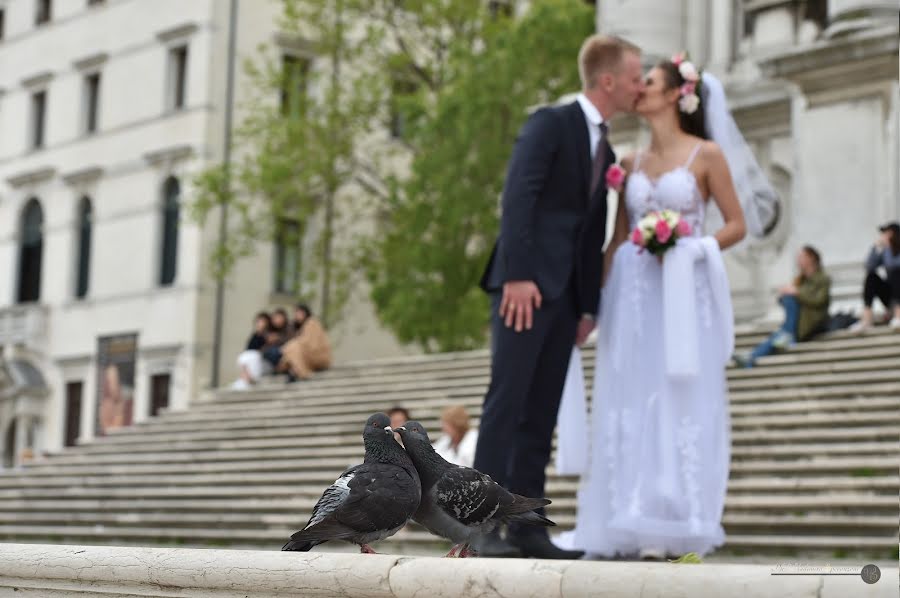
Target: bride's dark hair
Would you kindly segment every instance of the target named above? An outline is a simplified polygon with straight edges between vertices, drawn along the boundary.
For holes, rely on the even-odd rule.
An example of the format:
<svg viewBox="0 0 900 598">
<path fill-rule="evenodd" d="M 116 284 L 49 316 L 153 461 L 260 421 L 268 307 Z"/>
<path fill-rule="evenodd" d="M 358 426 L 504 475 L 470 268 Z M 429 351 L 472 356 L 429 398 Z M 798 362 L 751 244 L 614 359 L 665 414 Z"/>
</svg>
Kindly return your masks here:
<svg viewBox="0 0 900 598">
<path fill-rule="evenodd" d="M 691 115 L 678 109 L 680 127 L 683 131 L 689 134 L 705 139 L 711 139 L 705 127 L 705 111 L 703 99 L 702 84 L 702 76 L 701 80 L 697 82 L 695 92 L 700 100 L 697 108 Z M 686 83 L 680 72 L 679 67 L 669 60 L 663 60 L 657 64 L 664 74 L 666 89 L 679 88 Z"/>
</svg>

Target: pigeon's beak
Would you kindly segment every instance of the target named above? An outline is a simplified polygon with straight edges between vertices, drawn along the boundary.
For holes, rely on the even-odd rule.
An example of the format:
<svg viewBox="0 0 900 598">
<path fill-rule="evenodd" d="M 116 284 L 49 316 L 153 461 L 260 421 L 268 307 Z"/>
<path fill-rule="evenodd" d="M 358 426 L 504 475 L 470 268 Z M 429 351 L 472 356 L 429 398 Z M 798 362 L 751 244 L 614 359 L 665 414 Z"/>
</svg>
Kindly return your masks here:
<svg viewBox="0 0 900 598">
<path fill-rule="evenodd" d="M 404 426 L 400 426 L 400 427 L 394 429 L 394 432 L 405 431 L 406 431 L 406 428 Z"/>
<path fill-rule="evenodd" d="M 393 431 L 390 425 L 386 426 L 385 425 L 384 430 L 388 433 L 393 433 Z"/>
</svg>

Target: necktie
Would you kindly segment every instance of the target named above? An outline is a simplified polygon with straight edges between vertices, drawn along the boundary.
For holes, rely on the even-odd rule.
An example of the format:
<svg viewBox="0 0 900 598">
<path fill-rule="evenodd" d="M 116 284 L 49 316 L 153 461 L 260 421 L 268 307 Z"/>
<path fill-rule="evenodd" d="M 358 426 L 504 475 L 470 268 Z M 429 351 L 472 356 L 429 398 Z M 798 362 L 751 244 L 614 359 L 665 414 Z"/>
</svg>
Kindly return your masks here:
<svg viewBox="0 0 900 598">
<path fill-rule="evenodd" d="M 608 126 L 606 122 L 601 122 L 599 126 L 601 134 L 597 142 L 592 164 L 592 173 L 590 189 L 590 197 L 592 198 L 604 173 L 602 171 L 606 160 L 607 150 L 610 146 L 608 139 Z"/>
</svg>

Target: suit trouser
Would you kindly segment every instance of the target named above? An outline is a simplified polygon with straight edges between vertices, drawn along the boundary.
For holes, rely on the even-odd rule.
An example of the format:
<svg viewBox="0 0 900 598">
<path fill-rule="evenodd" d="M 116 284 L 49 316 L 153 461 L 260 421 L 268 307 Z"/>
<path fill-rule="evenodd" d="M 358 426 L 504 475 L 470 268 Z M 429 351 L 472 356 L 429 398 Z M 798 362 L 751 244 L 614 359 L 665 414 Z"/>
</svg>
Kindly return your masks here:
<svg viewBox="0 0 900 598">
<path fill-rule="evenodd" d="M 550 459 L 552 436 L 557 420 L 559 405 L 574 341 L 578 319 L 573 290 L 571 283 L 559 298 L 543 302 L 542 307 L 534 312 L 532 329 L 519 332 L 505 326 L 499 315 L 501 293 L 491 294 L 491 380 L 484 402 L 474 466 L 514 493 L 530 497 L 544 497 L 545 470 Z M 523 533 L 530 530 L 511 525 L 510 534 Z"/>
</svg>

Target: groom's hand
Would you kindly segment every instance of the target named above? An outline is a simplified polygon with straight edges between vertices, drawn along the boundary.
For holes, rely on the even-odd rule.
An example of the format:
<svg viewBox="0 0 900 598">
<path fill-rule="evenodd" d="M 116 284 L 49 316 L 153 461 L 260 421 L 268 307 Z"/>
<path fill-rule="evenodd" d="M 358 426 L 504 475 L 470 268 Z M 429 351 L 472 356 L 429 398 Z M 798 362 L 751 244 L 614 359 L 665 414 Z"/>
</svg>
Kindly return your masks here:
<svg viewBox="0 0 900 598">
<path fill-rule="evenodd" d="M 578 324 L 576 332 L 576 346 L 581 347 L 586 341 L 588 337 L 595 327 L 595 322 L 593 318 L 585 316 L 583 316 Z"/>
<path fill-rule="evenodd" d="M 531 329 L 533 320 L 533 309 L 540 309 L 542 297 L 536 284 L 532 281 L 510 281 L 503 284 L 503 292 L 498 315 L 505 319 L 505 326 L 508 328 L 514 325 L 516 332 Z"/>
</svg>

